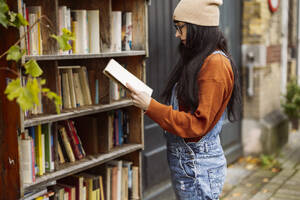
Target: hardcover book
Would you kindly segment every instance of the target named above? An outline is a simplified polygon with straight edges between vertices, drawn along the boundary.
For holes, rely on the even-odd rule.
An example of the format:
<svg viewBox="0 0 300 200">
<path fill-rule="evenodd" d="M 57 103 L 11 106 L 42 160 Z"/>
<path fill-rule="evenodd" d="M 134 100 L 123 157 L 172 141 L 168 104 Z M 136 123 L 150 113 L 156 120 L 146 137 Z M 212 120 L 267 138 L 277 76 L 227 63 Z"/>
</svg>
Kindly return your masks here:
<svg viewBox="0 0 300 200">
<path fill-rule="evenodd" d="M 150 97 L 152 94 L 153 90 L 142 81 L 128 71 L 116 61 L 113 59 L 111 59 L 104 70 L 103 71 L 104 74 L 115 81 L 119 82 L 120 84 L 126 88 L 126 83 L 128 83 L 138 91 L 142 91 L 147 93 Z"/>
</svg>

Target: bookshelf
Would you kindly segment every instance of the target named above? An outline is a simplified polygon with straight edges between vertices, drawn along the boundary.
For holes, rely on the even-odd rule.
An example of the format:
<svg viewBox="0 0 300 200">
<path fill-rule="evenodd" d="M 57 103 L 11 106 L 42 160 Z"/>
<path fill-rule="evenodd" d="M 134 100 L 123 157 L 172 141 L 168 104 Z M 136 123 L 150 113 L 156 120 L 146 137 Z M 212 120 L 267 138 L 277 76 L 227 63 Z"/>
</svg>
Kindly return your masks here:
<svg viewBox="0 0 300 200">
<path fill-rule="evenodd" d="M 85 73 L 88 82 L 79 82 L 84 103 L 79 104 L 77 93 L 73 94 L 77 104 L 67 108 L 67 102 L 63 102 L 61 113 L 57 114 L 54 104 L 45 97 L 40 97 L 41 107 L 30 111 L 22 112 L 15 102 L 10 102 L 1 94 L 0 108 L 2 112 L 0 119 L 0 139 L 2 143 L 0 157 L 3 162 L 0 171 L 3 177 L 0 181 L 0 199 L 18 199 L 31 192 L 47 187 L 48 191 L 69 177 L 86 173 L 93 173 L 97 172 L 103 177 L 104 193 L 108 192 L 104 170 L 115 160 L 132 163 L 129 165 L 135 168 L 135 190 L 132 199 L 142 199 L 142 177 L 141 170 L 142 166 L 141 153 L 144 147 L 143 112 L 139 109 L 134 107 L 128 95 L 109 80 L 102 72 L 109 60 L 113 58 L 123 65 L 129 71 L 145 82 L 145 59 L 148 55 L 147 26 L 147 0 L 88 0 L 84 1 L 74 0 L 23 0 L 22 2 L 33 12 L 38 12 L 37 16 L 45 16 L 51 21 L 50 28 L 40 23 L 37 35 L 29 35 L 24 39 L 23 48 L 27 48 L 30 53 L 22 57 L 23 62 L 33 59 L 37 61 L 44 72 L 42 77 L 48 81 L 45 86 L 66 99 L 71 95 L 71 82 L 68 88 L 69 92 L 65 97 L 67 85 L 63 80 L 64 73 L 70 72 L 68 79 L 76 74 Z M 84 10 L 88 14 L 90 10 L 99 15 L 96 19 L 96 27 L 99 27 L 99 38 L 96 40 L 100 48 L 92 51 L 93 47 L 89 46 L 89 52 L 83 53 L 76 50 L 72 43 L 72 52 L 63 52 L 59 50 L 56 41 L 50 37 L 51 33 L 59 34 L 63 18 L 67 20 L 66 24 L 73 22 L 73 14 L 78 20 L 78 10 Z M 40 145 L 38 139 L 32 137 L 33 129 L 36 137 L 41 133 L 43 150 L 39 154 L 43 154 L 43 166 L 49 158 L 53 164 L 53 169 L 49 171 L 47 166 L 40 167 L 37 163 L 42 161 L 34 160 L 31 170 L 35 178 L 29 184 L 25 181 L 29 178 L 24 176 L 24 160 L 26 154 L 21 143 L 28 139 L 31 143 L 30 149 L 36 153 L 36 146 Z M 127 46 L 120 51 L 112 50 L 112 46 L 121 39 L 115 33 L 115 22 L 111 21 L 114 12 L 125 13 L 127 19 L 131 19 L 131 45 L 129 50 Z M 62 146 L 59 140 L 63 140 L 63 127 L 66 131 L 67 139 L 71 145 L 72 137 L 78 137 L 81 143 L 78 149 L 82 158 L 78 159 L 73 146 L 70 147 L 76 159 L 72 161 L 68 161 L 62 162 L 58 148 Z M 6 40 L 0 48 L 2 52 L 20 38 L 20 33 L 12 29 L 5 30 L 1 28 L 0 36 Z M 4 94 L 7 78 L 15 78 L 11 73 L 0 70 L 0 92 Z M 97 140 L 102 149 L 95 153 L 89 153 L 88 149 L 82 151 L 87 145 L 85 141 Z M 20 5 L 21 0 L 8 1 L 11 10 L 26 12 L 26 8 Z M 23 76 L 21 68 L 1 58 L 0 63 L 16 69 Z M 86 103 L 83 88 L 84 83 L 88 85 L 91 103 Z M 64 11 L 70 12 L 69 17 L 62 18 Z M 87 23 L 87 34 L 89 34 L 89 27 L 96 28 Z M 112 94 L 116 86 L 119 94 Z M 120 129 L 126 133 L 126 137 L 120 134 Z M 68 130 L 75 130 L 76 136 L 73 131 L 70 137 Z M 34 44 L 27 41 L 35 41 L 34 37 L 39 38 Z M 72 123 L 74 129 L 66 127 Z M 28 134 L 25 139 L 20 136 L 24 137 L 24 131 Z M 47 144 L 52 146 L 46 152 Z M 46 134 L 51 136 L 48 142 Z M 85 45 L 92 45 L 89 40 Z M 41 174 L 37 174 L 36 167 Z M 76 40 L 78 46 L 81 42 Z M 46 157 L 49 152 L 50 158 Z M 90 129 L 94 134 L 89 133 Z M 74 77 L 74 87 L 76 86 Z M 86 126 L 88 131 L 84 131 Z"/>
</svg>

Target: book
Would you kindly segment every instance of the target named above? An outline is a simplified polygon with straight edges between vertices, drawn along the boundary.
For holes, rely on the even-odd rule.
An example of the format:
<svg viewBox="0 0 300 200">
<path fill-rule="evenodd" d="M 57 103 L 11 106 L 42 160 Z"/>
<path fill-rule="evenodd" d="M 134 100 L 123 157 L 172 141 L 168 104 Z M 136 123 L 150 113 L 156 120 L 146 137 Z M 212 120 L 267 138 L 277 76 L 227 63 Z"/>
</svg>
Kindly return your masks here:
<svg viewBox="0 0 300 200">
<path fill-rule="evenodd" d="M 92 53 L 96 53 L 94 54 L 100 53 L 100 37 L 99 20 L 99 10 L 88 10 L 87 12 L 88 24 L 89 42 L 89 52 Z"/>
<path fill-rule="evenodd" d="M 35 140 L 36 140 L 35 144 L 36 160 L 38 168 L 38 174 L 39 176 L 43 175 L 44 170 L 42 169 L 44 168 L 43 161 L 43 156 L 42 151 L 43 153 L 42 146 L 42 129 L 41 125 L 38 125 L 36 128 L 36 136 Z"/>
<path fill-rule="evenodd" d="M 137 166 L 132 166 L 132 198 L 133 200 L 138 199 L 140 199 L 139 190 L 140 189 L 139 186 L 139 167 Z"/>
<path fill-rule="evenodd" d="M 77 72 L 75 72 L 73 73 L 74 79 L 75 92 L 76 98 L 76 103 L 78 107 L 81 106 L 85 105 L 84 102 L 82 88 L 80 84 L 79 73 Z"/>
<path fill-rule="evenodd" d="M 62 87 L 63 93 L 62 91 L 63 95 L 63 105 L 64 109 L 70 109 L 72 108 L 70 90 L 68 75 L 66 71 L 62 71 Z"/>
<path fill-rule="evenodd" d="M 127 51 L 132 50 L 132 12 L 122 12 L 122 51 Z"/>
<path fill-rule="evenodd" d="M 111 16 L 112 16 L 111 19 L 112 30 L 111 33 L 111 51 L 114 52 L 120 52 L 122 49 L 122 37 L 121 39 L 122 31 L 122 12 L 120 11 L 112 11 Z"/>
<path fill-rule="evenodd" d="M 79 75 L 79 78 L 82 91 L 84 103 L 86 105 L 92 105 L 92 102 L 91 97 L 89 84 L 87 70 L 85 66 L 82 66 L 82 67 L 78 69 L 74 69 L 76 73 L 77 71 Z"/>
<path fill-rule="evenodd" d="M 66 127 L 60 127 L 59 130 L 60 135 L 62 139 L 63 143 L 67 153 L 68 159 L 69 157 L 70 162 L 74 162 L 75 161 L 75 157 L 71 147 L 70 142 L 67 135 L 65 128 Z"/>
<path fill-rule="evenodd" d="M 152 95 L 153 90 L 142 81 L 128 71 L 121 65 L 116 61 L 113 59 L 111 59 L 103 71 L 104 74 L 110 78 L 118 82 L 127 89 L 126 84 L 127 83 L 128 83 L 138 91 L 145 92 L 150 96 Z"/>
<path fill-rule="evenodd" d="M 76 43 L 78 50 L 79 51 L 75 53 L 78 53 L 85 54 L 89 53 L 89 42 L 88 25 L 87 10 L 71 10 L 73 17 L 77 20 L 78 28 L 78 32 L 76 32 Z"/>
<path fill-rule="evenodd" d="M 77 107 L 76 98 L 75 91 L 74 82 L 72 69 L 66 69 L 66 70 L 68 77 L 69 89 L 70 93 L 71 105 L 72 108 L 76 108 Z"/>
<path fill-rule="evenodd" d="M 32 149 L 31 140 L 30 138 L 28 139 L 21 139 L 20 143 L 20 147 L 21 151 L 20 150 L 21 156 L 21 163 L 20 167 L 22 170 L 23 183 L 31 183 L 33 182 L 32 165 Z"/>
<path fill-rule="evenodd" d="M 73 129 L 72 128 L 69 120 L 65 120 L 64 122 L 64 126 L 69 140 L 71 146 L 74 154 L 76 158 L 77 159 L 79 160 L 83 158 L 83 154 L 81 154 L 78 144 L 78 140 L 77 142 L 76 139 L 73 133 Z"/>
</svg>

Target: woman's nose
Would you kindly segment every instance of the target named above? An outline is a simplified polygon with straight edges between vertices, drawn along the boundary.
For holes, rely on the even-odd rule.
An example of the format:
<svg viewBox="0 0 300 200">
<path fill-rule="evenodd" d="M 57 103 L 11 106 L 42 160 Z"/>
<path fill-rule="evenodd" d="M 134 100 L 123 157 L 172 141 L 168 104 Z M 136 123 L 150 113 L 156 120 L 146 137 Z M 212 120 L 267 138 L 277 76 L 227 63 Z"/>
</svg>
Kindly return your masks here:
<svg viewBox="0 0 300 200">
<path fill-rule="evenodd" d="M 178 30 L 176 30 L 175 37 L 180 38 L 181 35 Z"/>
</svg>

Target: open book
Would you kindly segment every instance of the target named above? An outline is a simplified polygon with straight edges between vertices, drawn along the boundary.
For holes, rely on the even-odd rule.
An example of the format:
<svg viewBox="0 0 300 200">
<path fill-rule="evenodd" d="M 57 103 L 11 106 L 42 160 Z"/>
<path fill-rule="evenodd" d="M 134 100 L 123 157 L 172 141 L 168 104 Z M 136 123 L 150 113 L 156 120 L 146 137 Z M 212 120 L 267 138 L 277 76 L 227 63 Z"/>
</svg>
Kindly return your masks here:
<svg viewBox="0 0 300 200">
<path fill-rule="evenodd" d="M 128 83 L 134 88 L 138 91 L 145 92 L 150 96 L 152 95 L 153 90 L 149 87 L 143 82 L 131 73 L 128 71 L 126 69 L 113 59 L 111 59 L 104 70 L 103 71 L 104 74 L 115 81 L 119 82 L 122 85 L 126 88 L 126 83 Z"/>
</svg>

